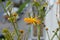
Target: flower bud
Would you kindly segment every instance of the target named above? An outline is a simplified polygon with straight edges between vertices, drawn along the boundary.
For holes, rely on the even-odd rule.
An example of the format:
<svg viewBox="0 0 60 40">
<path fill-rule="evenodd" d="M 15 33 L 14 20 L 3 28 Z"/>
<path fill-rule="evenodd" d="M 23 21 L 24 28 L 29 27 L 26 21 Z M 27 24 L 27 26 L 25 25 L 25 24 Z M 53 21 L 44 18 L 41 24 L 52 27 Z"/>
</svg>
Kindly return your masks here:
<svg viewBox="0 0 60 40">
<path fill-rule="evenodd" d="M 48 28 L 46 28 L 46 31 L 48 31 Z"/>
</svg>

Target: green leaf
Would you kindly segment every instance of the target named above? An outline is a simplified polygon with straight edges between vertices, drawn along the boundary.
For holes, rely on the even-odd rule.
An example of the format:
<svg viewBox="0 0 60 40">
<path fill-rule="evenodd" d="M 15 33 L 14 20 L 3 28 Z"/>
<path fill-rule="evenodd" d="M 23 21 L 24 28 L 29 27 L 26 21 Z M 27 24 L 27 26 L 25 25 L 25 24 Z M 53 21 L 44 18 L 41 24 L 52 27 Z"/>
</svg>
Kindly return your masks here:
<svg viewBox="0 0 60 40">
<path fill-rule="evenodd" d="M 39 2 L 35 2 L 34 1 L 33 6 L 39 7 L 40 5 L 40 3 Z"/>
<path fill-rule="evenodd" d="M 17 12 L 17 13 L 21 13 L 25 7 L 26 5 L 30 0 L 26 0 L 26 2 L 25 2 L 21 5 L 20 6 Z"/>
<path fill-rule="evenodd" d="M 7 0 L 5 0 L 0 0 L 0 2 L 3 2 Z"/>
<path fill-rule="evenodd" d="M 45 7 L 49 5 L 45 2 L 43 5 Z"/>
<path fill-rule="evenodd" d="M 26 3 L 25 3 L 21 5 L 20 4 L 19 11 L 18 9 L 17 13 L 21 13 L 22 11 L 25 7 Z"/>
<path fill-rule="evenodd" d="M 7 28 L 4 28 L 2 31 L 2 32 L 7 40 L 13 40 L 12 36 L 10 32 Z"/>
<path fill-rule="evenodd" d="M 1 0 L 0 0 L 1 3 L 3 1 Z"/>
<path fill-rule="evenodd" d="M 7 1 L 6 6 L 7 8 L 11 3 L 11 1 Z"/>
</svg>

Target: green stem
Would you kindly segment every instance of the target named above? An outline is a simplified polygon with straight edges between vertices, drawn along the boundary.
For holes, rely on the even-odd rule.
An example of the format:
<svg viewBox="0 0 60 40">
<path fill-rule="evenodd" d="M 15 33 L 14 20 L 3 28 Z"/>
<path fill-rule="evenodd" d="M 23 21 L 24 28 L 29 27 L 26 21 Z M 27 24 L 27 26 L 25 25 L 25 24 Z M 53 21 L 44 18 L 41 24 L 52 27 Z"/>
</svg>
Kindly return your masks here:
<svg viewBox="0 0 60 40">
<path fill-rule="evenodd" d="M 49 34 L 47 30 L 48 39 L 50 40 Z"/>
<path fill-rule="evenodd" d="M 57 39 L 58 38 L 60 40 L 59 36 L 58 36 L 56 32 Z M 54 31 L 54 33 L 55 33 L 55 32 Z"/>
<path fill-rule="evenodd" d="M 36 6 L 38 13 L 37 15 L 39 16 L 40 14 L 39 8 L 37 7 Z"/>
<path fill-rule="evenodd" d="M 18 32 L 19 31 L 15 28 L 19 25 L 16 24 L 16 27 L 14 23 L 13 23 L 14 28 L 18 37 L 17 40 L 21 40 L 20 35 Z"/>
<path fill-rule="evenodd" d="M 55 33 L 51 39 L 52 40 L 53 40 L 54 36 L 55 38 Z"/>
<path fill-rule="evenodd" d="M 21 40 L 20 34 L 17 39 L 17 40 Z"/>
<path fill-rule="evenodd" d="M 17 30 L 14 22 L 12 23 L 16 32 L 16 33 L 18 37 L 18 30 Z"/>
<path fill-rule="evenodd" d="M 57 35 L 56 35 L 59 40 L 60 40 L 59 36 Z"/>
<path fill-rule="evenodd" d="M 60 40 L 60 29 L 59 31 L 59 38 L 58 36 L 59 40 Z M 60 28 L 60 23 L 59 25 L 59 30 Z"/>
<path fill-rule="evenodd" d="M 56 31 L 52 37 L 51 40 L 53 40 L 53 39 L 59 30 L 60 29 L 56 30 Z"/>
<path fill-rule="evenodd" d="M 8 16 L 8 14 L 2 2 L 1 1 L 1 5 L 4 10 L 5 14 L 6 12 Z"/>
<path fill-rule="evenodd" d="M 39 40 L 40 40 L 40 27 L 39 25 L 37 29 L 38 35 L 37 33 L 38 39 Z"/>
<path fill-rule="evenodd" d="M 2 2 L 1 5 L 4 10 L 4 12 L 7 12 Z"/>
</svg>

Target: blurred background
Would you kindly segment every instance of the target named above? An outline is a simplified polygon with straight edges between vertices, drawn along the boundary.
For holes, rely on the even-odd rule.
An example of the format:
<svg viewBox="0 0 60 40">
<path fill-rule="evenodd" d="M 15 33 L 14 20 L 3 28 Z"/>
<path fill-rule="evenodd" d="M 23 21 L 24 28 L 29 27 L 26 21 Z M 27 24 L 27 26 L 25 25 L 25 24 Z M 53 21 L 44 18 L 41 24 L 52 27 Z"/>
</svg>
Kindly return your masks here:
<svg viewBox="0 0 60 40">
<path fill-rule="evenodd" d="M 32 25 L 28 25 L 24 23 L 24 20 L 23 20 L 25 17 L 28 17 L 28 13 L 32 13 L 32 9 L 35 13 L 37 13 L 36 10 L 33 10 L 34 8 L 33 8 L 30 3 L 33 2 L 33 0 L 27 0 L 28 2 L 25 5 L 23 11 L 20 12 L 20 14 L 19 14 L 19 18 L 17 22 L 20 30 L 21 29 L 25 31 L 25 37 L 26 35 L 30 36 L 28 37 L 28 40 L 37 40 L 37 31 L 36 31 L 37 30 L 36 27 L 33 26 Z M 53 10 L 56 10 L 56 8 L 57 7 L 56 4 L 55 4 L 56 0 L 43 0 L 43 3 L 44 1 L 48 2 L 48 6 L 47 8 L 46 11 L 48 11 L 48 13 L 45 20 L 45 27 L 49 27 L 50 29 L 49 29 L 49 32 L 50 34 L 53 35 L 53 34 L 51 34 L 51 31 L 54 29 L 55 30 L 56 27 L 58 27 L 58 24 L 57 24 L 57 19 L 56 19 L 56 11 L 53 11 Z M 2 30 L 3 28 L 8 28 L 11 31 L 13 30 L 13 27 L 12 27 L 11 23 L 6 20 L 4 17 L 5 14 L 4 14 L 4 11 L 0 3 L 0 33 L 2 33 Z M 14 4 L 13 4 L 13 11 L 16 11 L 19 10 L 20 5 L 24 4 L 26 2 L 26 0 L 10 0 L 13 1 Z M 48 40 L 48 38 L 46 34 L 46 32 L 45 29 L 43 27 L 41 28 L 41 40 Z M 6 5 L 7 0 L 2 0 L 3 2 L 2 2 L 3 4 Z M 30 29 L 30 33 L 29 34 L 27 34 Z M 58 40 L 56 37 L 54 40 Z M 48 9 L 51 8 L 51 10 Z M 37 0 L 39 2 L 39 0 Z M 30 14 L 33 15 L 33 14 Z M 55 18 L 53 19 L 53 18 Z M 49 20 L 47 21 L 47 20 Z M 54 26 L 52 27 L 52 26 Z M 49 10 L 49 11 L 48 10 Z M 55 13 L 55 14 L 54 14 Z M 31 26 L 32 26 L 32 27 Z M 24 40 L 24 39 L 23 40 Z"/>
</svg>

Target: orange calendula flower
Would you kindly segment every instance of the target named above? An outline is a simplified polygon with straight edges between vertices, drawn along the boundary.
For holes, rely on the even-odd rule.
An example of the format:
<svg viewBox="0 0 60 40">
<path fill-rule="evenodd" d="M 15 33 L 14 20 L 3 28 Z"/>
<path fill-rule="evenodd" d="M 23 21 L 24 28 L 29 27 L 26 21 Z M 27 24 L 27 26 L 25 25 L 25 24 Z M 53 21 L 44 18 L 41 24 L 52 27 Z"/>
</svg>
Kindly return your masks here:
<svg viewBox="0 0 60 40">
<path fill-rule="evenodd" d="M 35 20 L 35 18 L 26 18 L 23 20 L 27 23 L 31 23 L 30 24 L 34 22 Z"/>
<path fill-rule="evenodd" d="M 36 22 L 38 24 L 42 23 L 41 22 L 41 21 L 37 19 Z"/>
<path fill-rule="evenodd" d="M 35 24 L 34 23 L 40 24 L 40 20 L 39 20 L 35 18 L 31 18 L 33 17 L 29 18 L 25 18 L 24 21 L 29 24 L 33 24 L 31 23 Z"/>
</svg>

